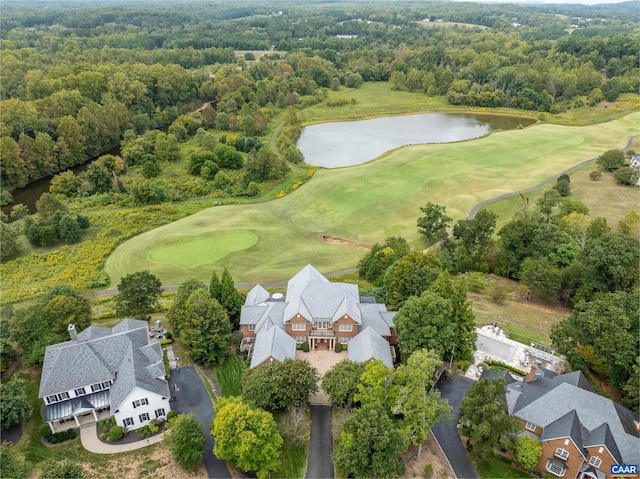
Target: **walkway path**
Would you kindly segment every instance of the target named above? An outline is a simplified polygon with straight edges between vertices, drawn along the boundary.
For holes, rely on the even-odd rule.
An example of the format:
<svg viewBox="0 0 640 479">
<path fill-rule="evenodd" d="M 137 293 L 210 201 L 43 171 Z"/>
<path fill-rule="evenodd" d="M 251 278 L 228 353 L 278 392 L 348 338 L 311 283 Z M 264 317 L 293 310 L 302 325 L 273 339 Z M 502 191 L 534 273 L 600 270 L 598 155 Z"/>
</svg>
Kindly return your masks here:
<svg viewBox="0 0 640 479">
<path fill-rule="evenodd" d="M 457 427 L 460 406 L 468 390 L 474 381 L 464 377 L 457 377 L 440 383 L 438 388 L 441 393 L 441 397 L 448 400 L 453 409 L 452 414 L 452 423 L 450 424 L 445 421 L 441 421 L 432 428 L 432 432 L 452 467 L 458 479 L 474 479 L 478 477 L 474 467 L 466 452 L 459 435 Z"/>
<path fill-rule="evenodd" d="M 98 454 L 115 454 L 140 449 L 162 441 L 165 433 L 161 433 L 146 439 L 127 444 L 106 444 L 99 439 L 97 432 L 97 425 L 93 424 L 87 427 L 80 428 L 80 437 L 82 445 L 87 451 Z"/>
</svg>

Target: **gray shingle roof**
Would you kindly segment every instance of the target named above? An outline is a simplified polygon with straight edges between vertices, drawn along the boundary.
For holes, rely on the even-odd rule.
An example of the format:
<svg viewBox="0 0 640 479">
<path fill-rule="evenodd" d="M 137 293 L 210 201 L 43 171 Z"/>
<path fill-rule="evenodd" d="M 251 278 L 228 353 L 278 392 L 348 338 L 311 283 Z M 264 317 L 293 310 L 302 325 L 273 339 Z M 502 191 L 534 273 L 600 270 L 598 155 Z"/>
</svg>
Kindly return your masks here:
<svg viewBox="0 0 640 479">
<path fill-rule="evenodd" d="M 618 463 L 622 463 L 622 458 L 608 424 L 604 423 L 603 424 L 590 432 L 585 443 L 585 447 L 600 446 L 605 446 Z"/>
<path fill-rule="evenodd" d="M 263 302 L 267 301 L 270 297 L 270 293 L 266 289 L 260 285 L 256 285 L 248 293 L 245 301 L 245 305 L 256 305 Z"/>
<path fill-rule="evenodd" d="M 381 359 L 387 367 L 393 367 L 393 363 L 391 355 L 389 343 L 379 334 L 373 329 L 368 327 L 349 341 L 348 346 L 348 358 L 352 361 L 362 363 L 374 359 Z"/>
<path fill-rule="evenodd" d="M 50 346 L 46 348 L 39 397 L 43 397 L 109 380 L 113 381 L 110 390 L 110 402 L 112 410 L 116 410 L 121 403 L 135 387 L 150 391 L 165 397 L 169 397 L 169 388 L 166 380 L 156 378 L 164 374 L 164 367 L 162 361 L 162 352 L 158 342 L 149 344 L 147 325 L 145 321 L 126 319 L 113 328 L 110 335 L 105 335 L 103 331 L 95 329 L 84 335 L 78 334 L 79 341 L 69 341 Z"/>
<path fill-rule="evenodd" d="M 545 428 L 574 409 L 578 418 L 583 427 L 591 431 L 606 423 L 625 463 L 638 463 L 640 459 L 640 440 L 632 419 L 633 413 L 624 413 L 625 408 L 608 399 L 573 384 L 581 385 L 582 381 L 578 376 L 571 372 L 569 375 L 560 375 L 553 379 L 541 378 L 529 383 L 523 383 L 521 393 L 514 410 L 514 416 Z"/>
<path fill-rule="evenodd" d="M 307 284 L 300 298 L 300 302 L 304 304 L 309 312 L 313 321 L 331 321 L 339 310 L 350 315 L 359 323 L 360 313 L 356 305 L 357 303 L 356 299 L 359 297 L 357 285 L 344 283 L 335 283 L 314 281 Z M 345 300 L 348 296 L 352 296 L 352 301 Z"/>
<path fill-rule="evenodd" d="M 256 367 L 266 360 L 271 357 L 279 361 L 283 361 L 288 358 L 295 358 L 296 345 L 296 341 L 280 328 L 276 327 L 272 327 L 269 329 L 263 329 L 257 334 L 250 365 L 251 368 Z"/>
<path fill-rule="evenodd" d="M 575 410 L 573 410 L 545 427 L 541 439 L 544 441 L 561 438 L 570 437 L 585 459 L 587 457 L 587 453 L 583 446 L 587 432 L 582 426 Z"/>
<path fill-rule="evenodd" d="M 241 308 L 241 314 L 240 325 L 253 325 L 257 324 L 260 319 L 269 307 L 265 304 L 262 305 L 243 305 Z"/>
<path fill-rule="evenodd" d="M 358 306 L 362 314 L 362 323 L 361 331 L 367 328 L 371 328 L 377 332 L 380 336 L 390 336 L 391 332 L 389 326 L 382 313 L 386 311 L 385 306 L 377 303 L 372 304 L 368 303 L 363 304 L 361 302 Z"/>
</svg>

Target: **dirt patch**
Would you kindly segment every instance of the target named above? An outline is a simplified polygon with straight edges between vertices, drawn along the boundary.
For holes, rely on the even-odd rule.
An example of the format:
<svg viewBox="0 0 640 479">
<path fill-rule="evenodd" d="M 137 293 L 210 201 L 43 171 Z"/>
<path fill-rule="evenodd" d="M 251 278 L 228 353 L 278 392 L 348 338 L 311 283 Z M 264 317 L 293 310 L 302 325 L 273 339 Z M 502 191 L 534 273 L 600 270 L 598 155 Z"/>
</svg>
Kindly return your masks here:
<svg viewBox="0 0 640 479">
<path fill-rule="evenodd" d="M 447 477 L 454 479 L 455 475 L 446 458 L 433 437 L 431 432 L 423 446 L 421 456 L 419 460 L 416 459 L 418 448 L 417 446 L 413 446 L 402 456 L 406 466 L 406 471 L 402 478 L 404 479 L 425 478 L 424 468 L 426 464 L 432 464 L 433 472 L 430 477 L 439 479 Z"/>
<path fill-rule="evenodd" d="M 116 477 L 124 479 L 135 479 L 147 477 L 151 478 L 164 479 L 186 478 L 191 479 L 203 479 L 208 477 L 206 469 L 203 463 L 194 473 L 189 473 L 178 466 L 173 460 L 167 444 L 160 443 L 151 448 L 147 448 L 140 450 L 140 454 L 117 458 L 117 455 L 105 465 L 97 470 L 93 468 L 90 464 L 81 464 L 84 469 L 95 477 Z"/>
<path fill-rule="evenodd" d="M 370 250 L 371 246 L 364 243 L 346 239 L 337 237 L 326 233 L 322 233 L 319 238 L 324 242 L 328 244 L 337 245 L 342 245 L 355 247 L 364 250 Z"/>
</svg>

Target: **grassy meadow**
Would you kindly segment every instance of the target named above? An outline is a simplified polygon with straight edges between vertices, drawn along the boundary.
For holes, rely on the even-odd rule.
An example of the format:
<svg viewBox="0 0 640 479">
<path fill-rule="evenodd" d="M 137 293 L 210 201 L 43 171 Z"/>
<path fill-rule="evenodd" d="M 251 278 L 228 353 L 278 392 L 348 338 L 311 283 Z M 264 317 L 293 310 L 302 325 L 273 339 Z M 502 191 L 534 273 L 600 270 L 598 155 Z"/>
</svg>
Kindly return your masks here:
<svg viewBox="0 0 640 479">
<path fill-rule="evenodd" d="M 176 284 L 189 276 L 208 281 L 212 270 L 227 267 L 237 282 L 264 282 L 288 278 L 306 264 L 311 262 L 323 273 L 355 267 L 364 247 L 392 235 L 404 236 L 415 248 L 424 246 L 415 226 L 420 207 L 428 201 L 445 205 L 450 216 L 460 220 L 478 202 L 502 194 L 527 188 L 585 159 L 596 157 L 607 149 L 624 147 L 629 136 L 637 132 L 640 113 L 633 113 L 623 118 L 602 124 L 582 127 L 539 124 L 524 129 L 497 132 L 480 139 L 452 144 L 422 145 L 408 146 L 385 154 L 375 161 L 354 167 L 317 171 L 312 181 L 280 199 L 263 203 L 216 206 L 139 235 L 119 245 L 106 261 L 105 269 L 114 285 L 126 274 L 147 268 L 166 284 Z M 209 248 L 194 248 L 207 242 L 193 243 L 194 238 L 215 234 L 244 236 L 249 231 L 257 237 L 256 243 L 237 244 L 237 250 L 211 254 Z M 158 249 L 172 244 L 173 261 L 158 261 Z M 340 242 L 324 242 L 323 235 L 341 238 Z"/>
</svg>

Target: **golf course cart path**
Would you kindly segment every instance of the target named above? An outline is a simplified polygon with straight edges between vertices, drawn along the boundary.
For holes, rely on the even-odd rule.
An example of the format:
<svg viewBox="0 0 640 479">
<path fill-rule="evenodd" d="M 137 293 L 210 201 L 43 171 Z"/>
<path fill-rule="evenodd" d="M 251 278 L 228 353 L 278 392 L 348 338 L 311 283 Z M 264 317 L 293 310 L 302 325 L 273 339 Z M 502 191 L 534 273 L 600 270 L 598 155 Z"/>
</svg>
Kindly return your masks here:
<svg viewBox="0 0 640 479">
<path fill-rule="evenodd" d="M 566 169 L 560 173 L 551 177 L 550 177 L 534 186 L 526 189 L 497 196 L 483 201 L 475 205 L 468 214 L 467 219 L 473 219 L 479 210 L 489 204 L 518 195 L 520 195 L 537 190 L 555 180 L 560 176 L 564 174 L 568 174 L 588 164 L 595 162 L 599 158 L 591 158 Z M 640 135 L 631 135 L 628 139 L 627 145 L 621 151 L 628 151 L 631 147 L 634 139 L 640 136 Z"/>
</svg>

